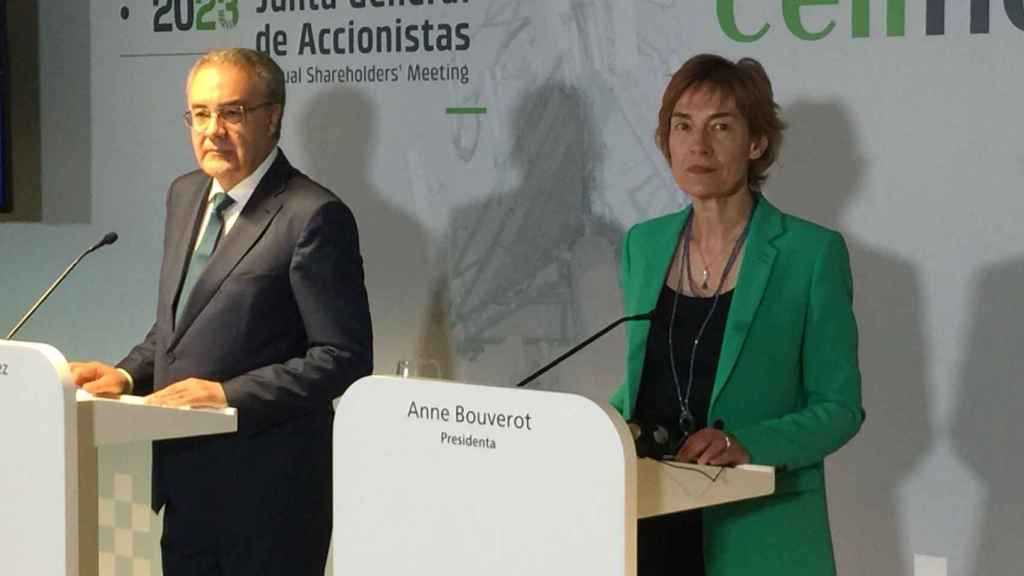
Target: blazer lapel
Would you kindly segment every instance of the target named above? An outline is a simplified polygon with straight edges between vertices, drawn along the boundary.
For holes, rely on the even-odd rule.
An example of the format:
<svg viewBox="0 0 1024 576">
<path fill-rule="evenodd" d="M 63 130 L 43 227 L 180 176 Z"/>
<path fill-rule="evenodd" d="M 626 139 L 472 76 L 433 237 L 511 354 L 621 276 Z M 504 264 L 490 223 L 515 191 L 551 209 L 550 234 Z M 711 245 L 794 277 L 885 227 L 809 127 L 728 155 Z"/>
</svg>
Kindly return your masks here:
<svg viewBox="0 0 1024 576">
<path fill-rule="evenodd" d="M 227 235 L 222 238 L 204 270 L 196 282 L 180 319 L 180 324 L 176 326 L 169 350 L 174 347 L 207 304 L 227 277 L 263 234 L 267 227 L 282 207 L 283 201 L 280 195 L 292 171 L 292 167 L 280 150 L 277 159 L 260 182 Z"/>
<path fill-rule="evenodd" d="M 656 232 L 657 236 L 644 243 L 653 247 L 650 263 L 651 268 L 650 273 L 642 273 L 644 284 L 643 289 L 638 293 L 637 305 L 631 313 L 643 313 L 653 310 L 657 304 L 662 288 L 667 280 L 670 266 L 677 248 L 682 228 L 689 217 L 691 207 L 688 207 L 672 216 L 667 225 Z"/>
<path fill-rule="evenodd" d="M 746 242 L 742 265 L 725 326 L 725 332 L 715 380 L 709 405 L 713 407 L 716 400 L 729 379 L 742 349 L 767 286 L 778 250 L 770 242 L 783 231 L 781 213 L 762 196 L 755 210 Z"/>
</svg>

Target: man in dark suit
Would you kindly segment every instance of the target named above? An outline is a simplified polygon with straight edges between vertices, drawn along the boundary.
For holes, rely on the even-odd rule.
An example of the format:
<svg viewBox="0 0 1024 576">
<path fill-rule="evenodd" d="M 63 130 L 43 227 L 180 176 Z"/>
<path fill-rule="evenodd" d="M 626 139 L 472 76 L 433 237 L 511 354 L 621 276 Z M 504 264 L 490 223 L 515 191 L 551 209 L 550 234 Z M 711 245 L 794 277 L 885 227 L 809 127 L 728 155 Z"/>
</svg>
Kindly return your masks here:
<svg viewBox="0 0 1024 576">
<path fill-rule="evenodd" d="M 249 49 L 214 50 L 198 60 L 188 76 L 186 116 L 199 169 L 175 180 L 167 194 L 165 238 L 156 319 L 147 336 L 116 367 L 96 362 L 71 364 L 76 384 L 95 394 L 147 393 L 147 403 L 166 406 L 237 407 L 239 428 L 235 434 L 156 442 L 153 451 L 153 509 L 165 508 L 162 550 L 165 575 L 323 574 L 331 532 L 331 468 L 332 402 L 354 381 L 372 371 L 372 336 L 355 220 L 347 207 L 334 195 L 291 166 L 277 145 L 285 101 L 284 73 L 270 58 Z"/>
</svg>

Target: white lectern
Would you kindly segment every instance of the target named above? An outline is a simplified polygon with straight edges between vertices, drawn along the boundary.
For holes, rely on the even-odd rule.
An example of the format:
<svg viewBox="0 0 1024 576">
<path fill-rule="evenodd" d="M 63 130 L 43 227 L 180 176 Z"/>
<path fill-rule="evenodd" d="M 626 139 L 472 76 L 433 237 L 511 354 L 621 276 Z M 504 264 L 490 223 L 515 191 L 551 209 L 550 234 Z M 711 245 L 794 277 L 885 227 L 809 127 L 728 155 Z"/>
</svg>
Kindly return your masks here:
<svg viewBox="0 0 1024 576">
<path fill-rule="evenodd" d="M 20 574 L 94 576 L 98 571 L 98 515 L 96 449 L 98 445 L 231 432 L 237 429 L 236 410 L 195 410 L 162 408 L 144 405 L 139 397 L 125 396 L 118 400 L 95 398 L 74 388 L 66 360 L 55 348 L 42 344 L 0 341 L 0 386 L 4 398 L 0 404 L 0 449 L 4 470 L 0 478 L 0 545 L 5 573 Z"/>
<path fill-rule="evenodd" d="M 628 427 L 615 411 L 577 395 L 371 375 L 353 384 L 340 401 L 334 424 L 334 573 L 363 575 L 436 574 L 459 576 L 635 575 L 637 518 L 769 494 L 774 491 L 774 470 L 766 467 L 719 468 L 690 466 L 681 469 L 645 459 L 638 464 Z"/>
</svg>

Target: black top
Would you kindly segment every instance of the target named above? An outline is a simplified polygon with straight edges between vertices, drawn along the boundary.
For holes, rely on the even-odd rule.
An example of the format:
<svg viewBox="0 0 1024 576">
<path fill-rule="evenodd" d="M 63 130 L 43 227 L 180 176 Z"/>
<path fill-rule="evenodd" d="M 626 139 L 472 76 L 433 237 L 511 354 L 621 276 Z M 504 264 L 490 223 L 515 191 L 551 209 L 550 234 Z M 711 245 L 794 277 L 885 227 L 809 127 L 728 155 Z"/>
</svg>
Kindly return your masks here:
<svg viewBox="0 0 1024 576">
<path fill-rule="evenodd" d="M 678 386 L 677 390 L 669 355 L 669 327 L 676 292 L 666 285 L 661 291 L 650 326 L 640 387 L 634 412 L 634 419 L 649 430 L 659 425 L 669 432 L 670 446 L 675 446 L 681 438 L 679 419 L 681 412 L 679 397 L 686 399 L 690 363 L 694 340 L 711 310 L 714 298 L 695 297 L 679 294 L 672 337 L 675 347 L 675 366 Z M 694 360 L 693 380 L 689 394 L 688 407 L 695 420 L 692 432 L 708 426 L 707 415 L 725 329 L 725 324 L 732 297 L 732 290 L 721 295 L 699 343 Z"/>
<path fill-rule="evenodd" d="M 679 388 L 678 395 L 670 361 L 668 335 L 676 292 L 664 285 L 651 320 L 640 387 L 633 417 L 648 432 L 659 425 L 669 432 L 669 440 L 663 452 L 671 452 L 681 443 L 682 435 L 679 429 L 680 395 L 685 399 L 694 340 L 712 309 L 714 297 L 706 298 L 678 295 L 672 338 L 675 349 L 675 365 Z M 638 525 L 638 576 L 660 576 L 670 573 L 704 575 L 702 519 L 699 509 L 641 520 Z M 698 345 L 694 359 L 693 381 L 689 395 L 688 407 L 695 420 L 693 431 L 707 427 L 707 415 L 732 295 L 730 291 L 720 295 Z"/>
</svg>

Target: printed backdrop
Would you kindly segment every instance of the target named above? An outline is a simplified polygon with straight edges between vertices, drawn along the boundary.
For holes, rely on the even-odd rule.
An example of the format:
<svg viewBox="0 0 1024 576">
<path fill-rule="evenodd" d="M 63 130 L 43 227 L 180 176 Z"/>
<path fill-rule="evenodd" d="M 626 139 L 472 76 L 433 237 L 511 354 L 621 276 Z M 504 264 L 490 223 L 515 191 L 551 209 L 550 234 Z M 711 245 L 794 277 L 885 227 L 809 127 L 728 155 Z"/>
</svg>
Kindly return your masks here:
<svg viewBox="0 0 1024 576">
<path fill-rule="evenodd" d="M 43 150 L 43 222 L 0 226 L 0 253 L 5 269 L 0 318 L 10 324 L 74 253 L 109 230 L 118 230 L 122 242 L 93 256 L 21 335 L 55 344 L 70 358 L 118 359 L 148 329 L 155 303 L 164 192 L 172 178 L 195 167 L 184 122 L 184 78 L 195 56 L 210 48 L 239 45 L 269 51 L 287 72 L 289 82 L 282 148 L 293 162 L 350 204 L 359 223 L 374 323 L 377 372 L 392 373 L 400 359 L 431 359 L 446 378 L 507 386 L 621 314 L 616 261 L 626 228 L 685 204 L 652 140 L 661 92 L 674 69 L 697 52 L 758 57 L 770 74 L 790 130 L 765 194 L 784 209 L 843 231 L 852 251 L 867 420 L 863 433 L 829 462 L 829 494 L 838 561 L 842 574 L 1016 574 L 1024 508 L 1016 494 L 1024 469 L 1014 450 L 1024 429 L 1016 415 L 1024 400 L 1016 363 L 1024 288 L 1024 198 L 1019 189 L 1024 163 L 1019 144 L 1024 1 L 862 0 L 693 0 L 95 0 L 89 3 L 40 2 L 40 80 Z M 138 507 L 148 499 L 148 453 L 140 446 L 101 452 L 101 557 L 104 574 L 157 574 L 159 523 Z M 614 333 L 539 381 L 538 386 L 605 399 L 622 377 L 623 335 Z"/>
</svg>

